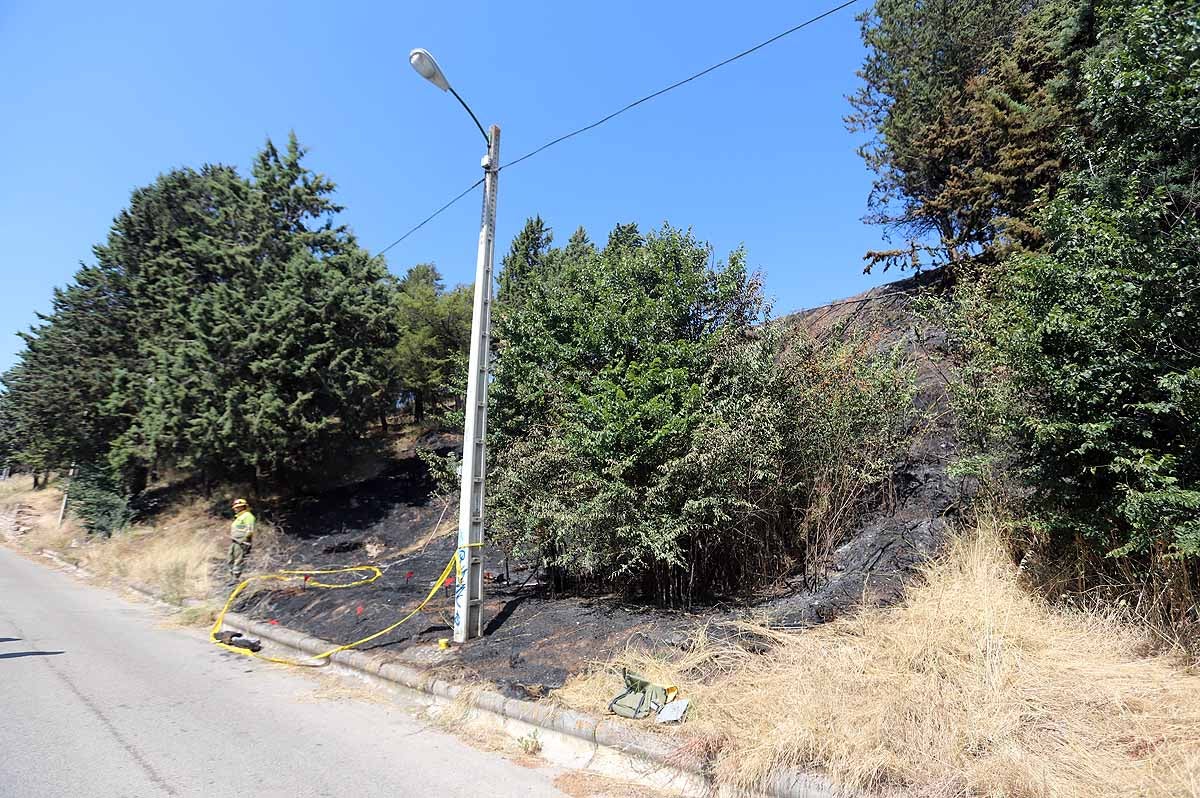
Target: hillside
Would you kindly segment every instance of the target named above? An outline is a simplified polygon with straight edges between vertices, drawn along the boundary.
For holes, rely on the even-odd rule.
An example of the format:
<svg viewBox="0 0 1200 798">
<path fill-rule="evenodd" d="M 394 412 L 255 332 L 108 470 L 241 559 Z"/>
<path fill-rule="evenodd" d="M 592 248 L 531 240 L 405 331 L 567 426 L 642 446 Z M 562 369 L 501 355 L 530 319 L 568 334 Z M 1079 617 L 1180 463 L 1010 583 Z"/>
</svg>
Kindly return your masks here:
<svg viewBox="0 0 1200 798">
<path fill-rule="evenodd" d="M 902 347 L 918 364 L 918 403 L 927 411 L 887 485 L 836 547 L 823 578 L 752 602 L 737 600 L 679 612 L 629 602 L 616 595 L 557 594 L 525 563 L 509 562 L 493 547 L 486 548 L 488 619 L 486 637 L 443 652 L 436 641 L 449 635 L 450 594 L 443 590 L 418 617 L 369 648 L 467 683 L 489 682 L 516 698 L 540 698 L 595 713 L 620 689 L 620 666 L 677 686 L 695 706 L 688 724 L 666 731 L 684 747 L 704 750 L 720 783 L 749 787 L 782 766 L 816 770 L 875 795 L 1175 796 L 1200 794 L 1200 719 L 1195 718 L 1196 673 L 1139 627 L 1102 613 L 1085 613 L 1049 606 L 1022 583 L 995 518 L 966 519 L 960 512 L 971 487 L 951 480 L 945 470 L 954 452 L 945 399 L 941 337 L 913 318 L 913 296 L 937 285 L 937 274 L 910 279 L 788 319 L 816 336 L 869 330 L 878 348 Z M 376 563 L 385 573 L 374 585 L 342 590 L 309 589 L 299 580 L 282 588 L 260 588 L 238 605 L 242 612 L 338 642 L 356 639 L 392 622 L 421 597 L 454 549 L 454 507 L 435 497 L 427 471 L 410 445 L 373 476 L 318 495 L 261 507 L 268 524 L 251 562 L 254 570 Z M 60 530 L 54 522 L 60 494 L 53 488 L 33 492 L 24 477 L 0 489 L 12 541 L 23 548 L 47 547 L 102 574 L 131 579 L 181 600 L 193 594 L 221 601 L 219 545 L 227 520 L 216 516 L 222 502 L 179 490 L 158 493 L 154 521 L 108 541 L 85 540 L 71 521 Z M 460 444 L 455 436 L 427 435 L 414 444 L 444 451 Z"/>
<path fill-rule="evenodd" d="M 918 364 L 918 401 L 923 413 L 906 458 L 896 464 L 890 482 L 835 549 L 824 579 L 761 598 L 734 596 L 684 612 L 630 601 L 619 595 L 572 592 L 559 595 L 529 563 L 506 563 L 503 552 L 488 544 L 483 550 L 488 622 L 484 637 L 448 653 L 436 651 L 436 639 L 450 635 L 451 600 L 448 589 L 402 628 L 371 644 L 407 662 L 431 666 L 451 676 L 492 681 L 518 695 L 544 695 L 595 660 L 611 657 L 632 643 L 668 651 L 687 646 L 688 631 L 699 621 L 729 621 L 766 612 L 773 626 L 798 627 L 831 620 L 861 604 L 886 605 L 900 600 L 906 579 L 945 543 L 962 488 L 948 480 L 945 469 L 953 454 L 953 437 L 945 406 L 938 333 L 921 327 L 909 310 L 916 293 L 938 286 L 938 274 L 904 280 L 872 290 L 840 304 L 796 314 L 785 321 L 817 337 L 858 332 L 870 334 L 880 349 L 898 346 Z M 339 591 L 306 590 L 301 586 L 261 590 L 240 604 L 238 610 L 336 641 L 352 640 L 384 625 L 421 597 L 454 550 L 458 507 L 432 496 L 433 486 L 414 449 L 403 453 L 379 476 L 276 508 L 271 512 L 283 534 L 262 569 L 336 566 L 369 561 L 384 567 L 384 578 L 369 586 Z M 461 444 L 456 436 L 433 434 L 415 444 L 444 452 Z"/>
<path fill-rule="evenodd" d="M 857 333 L 870 336 L 880 350 L 898 347 L 916 366 L 918 420 L 907 455 L 896 464 L 888 484 L 873 497 L 872 507 L 847 530 L 831 555 L 825 579 L 797 586 L 792 592 L 764 604 L 774 625 L 796 627 L 830 620 L 864 603 L 885 606 L 900 599 L 906 578 L 944 545 L 957 510 L 970 487 L 948 477 L 947 468 L 956 454 L 953 421 L 947 398 L 944 332 L 930 327 L 912 313 L 913 299 L 923 291 L 938 291 L 944 281 L 941 272 L 928 272 L 869 290 L 857 296 L 789 316 L 786 322 L 814 336 L 845 336 Z"/>
</svg>

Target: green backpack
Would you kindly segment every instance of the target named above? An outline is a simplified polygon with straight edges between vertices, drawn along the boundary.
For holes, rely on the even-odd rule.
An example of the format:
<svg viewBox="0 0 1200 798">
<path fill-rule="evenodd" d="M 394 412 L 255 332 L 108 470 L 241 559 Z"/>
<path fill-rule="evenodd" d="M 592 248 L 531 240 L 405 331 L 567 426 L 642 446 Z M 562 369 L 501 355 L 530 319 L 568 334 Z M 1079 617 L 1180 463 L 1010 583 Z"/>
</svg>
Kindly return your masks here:
<svg viewBox="0 0 1200 798">
<path fill-rule="evenodd" d="M 674 699 L 677 693 L 677 687 L 653 684 L 646 679 L 623 668 L 622 673 L 626 690 L 609 702 L 608 708 L 610 712 L 627 718 L 640 719 L 659 712 L 666 704 Z"/>
</svg>

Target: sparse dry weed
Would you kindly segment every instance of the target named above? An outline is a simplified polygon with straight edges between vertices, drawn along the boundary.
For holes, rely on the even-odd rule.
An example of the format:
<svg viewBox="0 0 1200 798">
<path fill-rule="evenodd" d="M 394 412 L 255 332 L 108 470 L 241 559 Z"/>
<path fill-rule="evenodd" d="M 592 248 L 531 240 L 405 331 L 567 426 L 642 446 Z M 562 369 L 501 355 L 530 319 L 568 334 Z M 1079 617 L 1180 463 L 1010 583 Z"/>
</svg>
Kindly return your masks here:
<svg viewBox="0 0 1200 798">
<path fill-rule="evenodd" d="M 164 628 L 207 628 L 211 626 L 220 610 L 221 606 L 219 602 L 208 601 L 206 602 L 183 607 L 163 621 Z"/>
<path fill-rule="evenodd" d="M 32 476 L 23 474 L 16 474 L 0 482 L 0 508 L 5 507 L 17 497 L 33 492 Z"/>
<path fill-rule="evenodd" d="M 312 690 L 303 692 L 296 696 L 297 703 L 334 702 L 344 702 L 351 701 L 384 705 L 390 705 L 394 702 L 388 694 L 380 690 L 349 679 L 343 675 L 328 673 L 314 669 L 305 671 L 310 680 L 316 683 Z"/>
<path fill-rule="evenodd" d="M 80 558 L 77 546 L 85 534 L 68 514 L 61 525 L 57 523 L 63 495 L 55 483 L 35 491 L 30 475 L 16 475 L 0 483 L 0 514 L 7 515 L 10 528 L 5 531 L 20 548 L 32 552 L 48 549 L 59 553 L 63 558 L 77 564 Z"/>
<path fill-rule="evenodd" d="M 751 788 L 778 768 L 822 769 L 840 783 L 874 790 L 928 796 L 1017 796 L 1033 798 L 1168 797 L 1200 796 L 1200 675 L 1177 656 L 1154 654 L 1144 632 L 1100 614 L 1067 612 L 1050 607 L 1021 587 L 995 524 L 983 523 L 973 533 L 962 536 L 910 591 L 902 606 L 865 611 L 797 635 L 743 627 L 742 632 L 771 643 L 767 653 L 755 654 L 735 642 L 714 642 L 701 633 L 693 649 L 669 662 L 631 650 L 617 661 L 658 681 L 677 684 L 695 704 L 688 723 L 677 731 L 714 755 L 717 778 L 728 784 Z M 619 691 L 619 677 L 609 667 L 572 681 L 558 695 L 566 704 L 594 711 Z"/>
<path fill-rule="evenodd" d="M 447 517 L 450 506 L 448 502 L 443 508 L 438 519 L 428 533 L 410 544 L 399 549 L 395 552 L 395 556 L 404 556 L 424 551 L 432 541 L 448 536 L 456 532 L 458 520 L 456 516 Z"/>
<path fill-rule="evenodd" d="M 554 787 L 572 798 L 668 798 L 677 794 L 647 787 L 643 784 L 617 780 L 596 774 L 580 771 L 567 771 L 554 779 Z"/>
<path fill-rule="evenodd" d="M 88 568 L 103 576 L 130 580 L 147 587 L 168 602 L 181 603 L 187 599 L 208 597 L 212 590 L 212 566 L 224 552 L 225 536 L 218 520 L 209 515 L 203 504 L 197 501 L 182 505 L 166 516 L 156 527 L 135 526 L 108 539 L 93 541 L 84 549 L 83 561 Z"/>
</svg>

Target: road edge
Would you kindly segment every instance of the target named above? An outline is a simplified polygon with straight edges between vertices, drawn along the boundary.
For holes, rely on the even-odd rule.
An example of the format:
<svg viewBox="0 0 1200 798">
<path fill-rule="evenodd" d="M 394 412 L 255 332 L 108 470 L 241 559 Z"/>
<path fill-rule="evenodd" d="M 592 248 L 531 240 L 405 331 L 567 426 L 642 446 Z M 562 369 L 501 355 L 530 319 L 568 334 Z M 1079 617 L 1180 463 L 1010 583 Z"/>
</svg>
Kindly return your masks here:
<svg viewBox="0 0 1200 798">
<path fill-rule="evenodd" d="M 327 658 L 332 666 L 366 682 L 419 695 L 429 702 L 445 705 L 458 704 L 489 718 L 494 726 L 504 728 L 508 722 L 580 742 L 590 750 L 584 769 L 601 753 L 609 753 L 642 777 L 655 773 L 657 783 L 700 795 L 745 795 L 713 782 L 705 760 L 696 753 L 656 735 L 634 729 L 618 722 L 567 708 L 506 697 L 497 691 L 473 688 L 443 680 L 417 668 L 376 655 L 352 649 L 338 652 Z M 776 798 L 858 798 L 862 792 L 838 786 L 822 775 L 792 770 L 776 771 L 765 784 L 761 784 L 756 794 Z M 264 623 L 230 611 L 225 617 L 224 627 L 270 641 L 300 655 L 314 656 L 334 648 L 338 644 L 279 625 Z M 168 602 L 144 586 L 123 579 L 115 582 L 166 609 L 176 611 L 184 607 Z M 91 578 L 95 576 L 88 569 L 64 559 L 47 548 L 36 552 L 64 569 Z"/>
<path fill-rule="evenodd" d="M 331 663 L 369 681 L 379 681 L 427 696 L 443 704 L 458 703 L 502 721 L 510 720 L 553 734 L 564 735 L 597 749 L 604 749 L 653 768 L 675 773 L 689 782 L 702 784 L 709 794 L 725 794 L 725 789 L 713 782 L 705 760 L 692 751 L 652 734 L 635 730 L 611 720 L 565 708 L 507 697 L 493 690 L 478 690 L 443 680 L 414 667 L 365 652 L 346 649 L 330 656 Z M 265 639 L 296 652 L 312 656 L 336 647 L 334 643 L 274 624 L 268 624 L 231 612 L 225 616 L 225 626 L 248 635 Z M 777 772 L 758 792 L 773 798 L 848 798 L 860 793 L 838 787 L 823 776 L 796 771 Z"/>
</svg>

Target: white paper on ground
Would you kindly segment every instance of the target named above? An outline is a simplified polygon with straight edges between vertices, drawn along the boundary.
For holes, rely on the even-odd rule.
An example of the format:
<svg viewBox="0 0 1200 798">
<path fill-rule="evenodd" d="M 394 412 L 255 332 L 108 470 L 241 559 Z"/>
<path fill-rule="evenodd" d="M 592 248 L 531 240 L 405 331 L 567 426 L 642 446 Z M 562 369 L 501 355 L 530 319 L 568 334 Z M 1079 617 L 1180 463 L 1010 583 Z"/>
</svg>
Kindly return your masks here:
<svg viewBox="0 0 1200 798">
<path fill-rule="evenodd" d="M 690 705 L 690 699 L 679 699 L 666 704 L 656 717 L 656 723 L 669 723 L 682 721 Z"/>
</svg>

